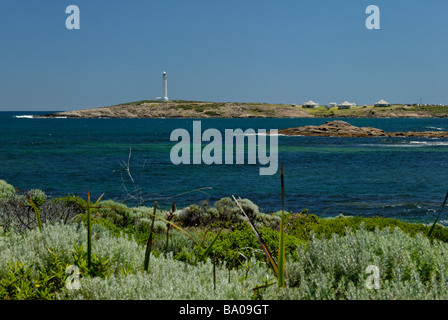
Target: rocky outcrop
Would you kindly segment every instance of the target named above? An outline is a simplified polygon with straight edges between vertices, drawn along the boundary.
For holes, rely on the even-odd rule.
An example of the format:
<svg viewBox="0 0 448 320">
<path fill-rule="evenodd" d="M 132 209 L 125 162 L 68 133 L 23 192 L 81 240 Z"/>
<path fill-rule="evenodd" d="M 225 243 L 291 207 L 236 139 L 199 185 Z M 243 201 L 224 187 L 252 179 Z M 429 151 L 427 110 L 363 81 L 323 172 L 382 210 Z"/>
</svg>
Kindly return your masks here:
<svg viewBox="0 0 448 320">
<path fill-rule="evenodd" d="M 105 107 L 62 112 L 38 116 L 41 117 L 53 118 L 57 117 L 78 118 L 309 118 L 314 117 L 296 106 L 289 105 L 267 104 L 235 103 L 180 102 L 135 102 L 126 104 Z"/>
<path fill-rule="evenodd" d="M 387 132 L 383 130 L 371 127 L 357 127 L 343 121 L 338 120 L 334 121 L 327 121 L 325 124 L 317 126 L 305 126 L 294 128 L 283 129 L 279 130 L 279 134 L 291 136 L 323 136 L 346 137 L 425 137 L 444 138 L 448 138 L 448 132 L 444 131 L 435 131 L 413 132 Z"/>
<path fill-rule="evenodd" d="M 372 106 L 361 106 L 350 109 L 328 110 L 324 108 L 314 109 L 306 108 L 293 104 L 242 103 L 234 102 L 219 103 L 213 102 L 187 101 L 176 100 L 167 102 L 162 102 L 158 100 L 146 100 L 110 106 L 62 112 L 36 116 L 53 118 L 57 117 L 76 118 L 317 118 L 387 118 L 448 118 L 448 107 L 435 107 L 422 110 L 412 106 L 399 106 L 384 108 L 376 108 Z"/>
</svg>

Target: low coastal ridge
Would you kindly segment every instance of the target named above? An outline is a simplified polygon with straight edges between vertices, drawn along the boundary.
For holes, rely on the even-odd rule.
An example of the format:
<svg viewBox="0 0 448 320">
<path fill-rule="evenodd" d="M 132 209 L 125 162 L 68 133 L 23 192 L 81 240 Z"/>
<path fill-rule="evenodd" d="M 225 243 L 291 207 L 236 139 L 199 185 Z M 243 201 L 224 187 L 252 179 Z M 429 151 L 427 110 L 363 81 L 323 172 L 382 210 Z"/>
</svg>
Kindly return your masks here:
<svg viewBox="0 0 448 320">
<path fill-rule="evenodd" d="M 284 118 L 299 118 L 314 117 L 314 116 L 297 107 L 289 105 L 271 104 L 231 103 L 176 101 L 165 102 L 155 101 L 140 101 L 107 107 L 62 112 L 44 115 L 39 116 L 42 117 L 93 118 L 269 118 L 273 117 Z"/>
<path fill-rule="evenodd" d="M 336 107 L 329 108 L 322 106 L 315 108 L 305 108 L 301 105 L 287 104 L 220 102 L 183 101 L 179 100 L 164 102 L 156 100 L 146 100 L 142 101 L 126 103 L 112 106 L 61 112 L 42 115 L 35 117 L 42 117 L 55 118 L 59 117 L 74 118 L 443 118 L 448 117 L 448 106 L 404 105 L 393 105 L 386 107 L 364 106 L 356 106 L 349 109 L 340 109 Z"/>
</svg>

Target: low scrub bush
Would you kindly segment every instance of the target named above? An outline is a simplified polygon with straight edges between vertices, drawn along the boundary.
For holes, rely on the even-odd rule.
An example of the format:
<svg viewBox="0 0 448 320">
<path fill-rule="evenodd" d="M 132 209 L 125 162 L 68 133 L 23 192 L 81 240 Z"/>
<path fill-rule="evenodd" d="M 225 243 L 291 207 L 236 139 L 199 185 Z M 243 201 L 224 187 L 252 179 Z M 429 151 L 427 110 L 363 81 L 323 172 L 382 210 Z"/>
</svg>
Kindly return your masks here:
<svg viewBox="0 0 448 320">
<path fill-rule="evenodd" d="M 213 266 L 210 259 L 194 266 L 183 262 L 174 260 L 172 254 L 156 256 L 152 257 L 148 273 L 141 274 L 144 257 L 144 247 L 127 237 L 115 237 L 106 232 L 93 241 L 93 251 L 97 265 L 93 273 L 85 268 L 86 229 L 71 225 L 55 224 L 57 225 L 44 225 L 43 232 L 33 229 L 21 234 L 13 232 L 0 239 L 0 249 L 2 256 L 0 263 L 0 278 L 5 280 L 1 289 L 2 298 L 15 299 L 137 299 L 145 298 L 150 299 L 250 299 L 253 293 L 251 289 L 257 286 L 261 276 L 265 276 L 267 270 L 263 263 L 253 262 L 250 271 L 250 276 L 246 275 L 247 270 L 233 270 L 229 282 L 229 272 L 226 268 L 216 265 L 217 287 L 215 291 L 212 284 L 213 274 Z M 64 287 L 66 279 L 65 269 L 68 265 L 77 265 L 81 271 L 80 290 L 69 290 Z M 35 288 L 44 288 L 47 283 L 43 281 L 50 269 L 58 273 L 56 281 L 49 292 L 36 292 Z M 19 286 L 21 294 L 13 288 L 19 275 L 24 283 Z M 22 261 L 19 267 L 11 267 L 16 261 Z M 39 270 L 48 270 L 41 274 Z"/>
<path fill-rule="evenodd" d="M 348 230 L 359 230 L 361 225 L 368 231 L 375 231 L 377 228 L 381 230 L 387 228 L 393 229 L 398 228 L 409 235 L 414 236 L 420 233 L 427 235 L 429 231 L 430 227 L 423 224 L 404 222 L 396 219 L 377 217 L 368 218 L 364 217 L 350 217 L 340 216 L 333 218 L 318 218 L 316 215 L 303 214 L 292 214 L 287 216 L 286 230 L 288 234 L 292 235 L 302 240 L 309 241 L 314 233 L 315 237 L 330 239 L 335 234 L 341 236 L 345 235 Z M 444 242 L 448 242 L 448 229 L 437 224 L 434 230 L 430 237 L 433 240 L 439 240 Z"/>
<path fill-rule="evenodd" d="M 32 207 L 27 201 L 27 197 L 23 195 L 16 195 L 8 199 L 0 202 L 0 225 L 7 231 L 14 229 L 18 232 L 22 232 L 36 228 L 38 224 L 36 218 L 36 214 Z M 72 207 L 69 207 L 60 202 L 42 201 L 44 202 L 38 201 L 39 205 L 39 212 L 42 223 L 51 223 L 58 222 L 69 223 L 73 221 L 78 214 L 78 211 Z"/>
<path fill-rule="evenodd" d="M 33 267 L 33 272 L 39 268 L 51 269 L 57 260 L 65 267 L 69 265 L 77 265 L 82 272 L 85 262 L 85 256 L 87 245 L 87 231 L 84 225 L 70 224 L 45 224 L 42 233 L 37 229 L 28 230 L 23 233 L 12 231 L 7 235 L 0 238 L 0 252 L 2 252 L 2 259 L 0 259 L 0 279 L 8 273 L 8 263 L 13 263 L 20 261 Z M 93 246 L 94 261 L 98 266 L 97 271 L 93 276 L 98 277 L 106 275 L 140 271 L 142 266 L 144 253 L 143 246 L 139 246 L 136 242 L 126 236 L 116 238 L 106 230 L 104 232 L 94 233 Z"/>
<path fill-rule="evenodd" d="M 2 200 L 6 200 L 11 198 L 15 195 L 16 191 L 14 187 L 3 180 L 0 180 L 0 201 Z"/>
<path fill-rule="evenodd" d="M 10 262 L 8 270 L 0 281 L 0 300 L 55 300 L 57 294 L 65 284 L 66 275 L 65 274 L 65 266 L 61 264 L 57 265 L 52 265 L 49 269 L 39 268 L 37 271 L 37 275 L 35 275 L 31 267 L 26 263 L 22 263 L 19 261 L 15 263 Z"/>
<path fill-rule="evenodd" d="M 123 233 L 133 237 L 138 244 L 145 244 L 149 237 L 153 208 L 143 207 L 130 208 L 124 204 L 109 200 L 99 202 L 97 209 L 93 209 L 94 217 L 92 223 L 95 225 L 101 225 L 117 237 L 121 236 Z M 166 232 L 166 223 L 159 219 L 156 219 L 154 229 L 156 237 Z M 160 218 L 165 218 L 164 214 L 161 210 L 157 210 L 156 215 Z"/>
<path fill-rule="evenodd" d="M 321 218 L 306 213 L 285 213 L 286 287 L 266 286 L 275 282 L 276 278 L 266 262 L 257 239 L 237 205 L 227 197 L 211 206 L 206 202 L 176 211 L 173 205 L 173 222 L 187 230 L 189 235 L 176 228 L 171 228 L 167 243 L 167 222 L 160 219 L 155 219 L 151 259 L 146 273 L 142 270 L 154 209 L 145 207 L 131 208 L 114 201 L 102 201 L 92 212 L 92 247 L 91 266 L 88 267 L 86 255 L 87 241 L 85 202 L 82 198 L 71 196 L 44 201 L 39 205 L 43 226 L 42 233 L 36 227 L 35 214 L 21 194 L 0 201 L 0 241 L 0 299 L 255 299 L 448 299 L 448 230 L 438 225 L 430 238 L 426 237 L 430 226 L 403 222 L 394 219 L 350 217 Z M 262 214 L 258 207 L 248 199 L 238 201 L 258 230 L 272 256 L 277 257 L 279 248 L 279 214 Z M 81 290 L 67 290 L 64 285 L 67 277 L 64 269 L 69 265 L 77 266 L 81 273 Z M 380 289 L 368 289 L 365 284 L 370 274 L 365 269 L 371 265 L 377 266 L 380 271 Z M 156 210 L 157 218 L 166 218 L 165 212 Z M 261 285 L 263 289 L 252 290 Z"/>
<path fill-rule="evenodd" d="M 0 299 L 205 299 L 209 300 L 288 299 L 298 300 L 367 299 L 448 299 L 448 244 L 427 238 L 420 233 L 412 236 L 398 228 L 368 231 L 362 223 L 357 230 L 346 228 L 343 235 L 333 234 L 330 238 L 313 236 L 305 243 L 290 235 L 286 239 L 287 256 L 286 271 L 286 288 L 271 286 L 258 290 L 252 290 L 262 284 L 275 282 L 274 275 L 263 260 L 262 253 L 251 248 L 258 248 L 257 241 L 247 226 L 242 225 L 233 231 L 222 232 L 213 248 L 216 257 L 223 255 L 222 261 L 229 261 L 230 265 L 217 262 L 215 266 L 210 258 L 194 265 L 174 259 L 173 253 L 154 255 L 151 260 L 148 272 L 142 273 L 144 254 L 144 245 L 139 245 L 131 238 L 126 235 L 115 237 L 106 229 L 97 233 L 93 240 L 94 268 L 87 270 L 85 261 L 86 227 L 74 224 L 44 225 L 43 232 L 33 229 L 20 234 L 13 231 L 0 237 L 0 280 Z M 65 286 L 67 265 L 77 265 L 81 271 L 80 290 L 67 290 Z M 278 232 L 267 228 L 259 231 L 274 256 L 278 245 Z M 379 268 L 379 289 L 369 289 L 366 285 L 370 273 L 365 270 L 370 264 Z M 185 245 L 186 238 L 178 237 L 173 230 L 172 239 L 173 245 L 179 248 Z M 204 241 L 209 242 L 213 237 L 211 232 Z M 239 268 L 229 268 L 232 263 Z"/>
<path fill-rule="evenodd" d="M 30 200 L 38 207 L 40 207 L 47 201 L 48 197 L 45 193 L 45 192 L 39 189 L 34 189 L 27 191 L 24 195 L 26 199 L 26 200 Z"/>
<path fill-rule="evenodd" d="M 298 259 L 287 264 L 287 274 L 290 287 L 298 288 L 290 298 L 314 299 L 446 299 L 448 295 L 447 287 L 448 273 L 448 245 L 439 241 L 432 242 L 421 234 L 417 234 L 413 237 L 398 228 L 394 230 L 387 228 L 372 232 L 365 229 L 363 225 L 356 232 L 347 228 L 344 236 L 333 235 L 331 239 L 320 239 L 313 237 L 306 247 L 300 245 L 297 253 Z M 368 289 L 366 285 L 367 278 L 372 275 L 365 270 L 370 264 L 379 268 L 379 289 Z"/>
<path fill-rule="evenodd" d="M 92 267 L 88 268 L 87 251 L 82 244 L 79 247 L 75 245 L 73 251 L 74 265 L 78 267 L 81 276 L 84 275 L 84 276 L 88 275 L 92 277 L 96 277 L 105 278 L 108 276 L 110 268 L 112 264 L 110 260 L 104 257 L 98 258 L 93 252 L 91 259 L 91 266 Z"/>
<path fill-rule="evenodd" d="M 199 205 L 194 204 L 181 210 L 178 215 L 178 219 L 183 225 L 188 227 L 195 226 L 211 226 L 209 225 L 222 226 L 232 229 L 236 227 L 246 220 L 245 218 L 236 204 L 231 198 L 222 198 L 211 207 L 208 202 L 204 202 Z M 240 199 L 240 205 L 257 228 L 268 227 L 275 229 L 279 227 L 280 222 L 280 218 L 274 215 L 266 214 L 260 212 L 258 206 L 248 199 Z"/>
<path fill-rule="evenodd" d="M 73 195 L 68 194 L 68 195 L 64 197 L 60 197 L 52 199 L 52 203 L 61 203 L 67 207 L 71 208 L 76 212 L 80 214 L 85 213 L 87 205 L 87 202 L 81 197 Z"/>
<path fill-rule="evenodd" d="M 213 265 L 210 260 L 194 266 L 180 261 L 173 260 L 171 256 L 151 259 L 150 272 L 146 273 L 139 272 L 122 276 L 115 275 L 103 280 L 99 278 L 86 278 L 81 280 L 81 290 L 65 291 L 61 298 L 76 300 L 86 300 L 90 299 L 99 300 L 218 300 L 251 300 L 254 294 L 252 289 L 259 285 L 261 277 L 266 276 L 266 269 L 264 265 L 253 261 L 247 277 L 246 270 L 232 270 L 229 282 L 229 271 L 224 267 L 218 265 L 215 269 L 216 283 L 216 290 L 213 283 Z"/>
<path fill-rule="evenodd" d="M 265 261 L 265 254 L 260 248 L 258 241 L 248 224 L 244 223 L 234 230 L 227 230 L 222 232 L 216 241 L 213 247 L 213 251 L 218 261 L 225 264 L 229 269 L 241 267 L 250 257 L 253 257 L 260 261 Z M 279 232 L 269 228 L 259 228 L 259 232 L 270 252 L 275 256 L 277 256 L 279 247 Z M 300 241 L 295 237 L 287 235 L 285 240 L 286 242 L 286 251 L 288 255 L 294 255 L 296 252 L 296 248 Z M 205 241 L 211 242 L 216 235 L 210 232 L 207 236 Z M 205 248 L 195 248 L 196 255 L 201 255 Z"/>
<path fill-rule="evenodd" d="M 98 205 L 98 208 L 94 209 L 93 212 L 96 216 L 100 217 L 105 218 L 111 221 L 118 227 L 126 227 L 134 222 L 132 215 L 132 211 L 127 205 L 110 200 L 101 201 Z"/>
</svg>

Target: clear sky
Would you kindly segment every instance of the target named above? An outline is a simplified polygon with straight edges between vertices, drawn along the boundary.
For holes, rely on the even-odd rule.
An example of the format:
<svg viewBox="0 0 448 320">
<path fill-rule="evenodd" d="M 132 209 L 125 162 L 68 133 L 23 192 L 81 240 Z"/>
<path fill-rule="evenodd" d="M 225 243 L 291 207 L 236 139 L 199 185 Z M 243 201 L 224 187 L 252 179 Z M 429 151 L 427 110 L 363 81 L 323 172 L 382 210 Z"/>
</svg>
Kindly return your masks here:
<svg viewBox="0 0 448 320">
<path fill-rule="evenodd" d="M 422 103 L 448 104 L 448 0 L 270 0 L 130 0 L 0 0 L 0 111 L 69 110 L 106 106 L 125 102 L 156 98 L 162 94 L 162 72 L 168 73 L 168 96 L 173 99 L 230 102 L 302 103 L 311 99 L 322 104 L 333 102 L 340 103 L 346 100 L 360 104 L 371 104 L 383 98 L 391 103 Z M 80 8 L 80 30 L 67 30 L 65 8 L 73 4 Z M 380 30 L 368 30 L 364 24 L 369 15 L 365 12 L 368 5 L 377 5 L 380 9 Z"/>
</svg>

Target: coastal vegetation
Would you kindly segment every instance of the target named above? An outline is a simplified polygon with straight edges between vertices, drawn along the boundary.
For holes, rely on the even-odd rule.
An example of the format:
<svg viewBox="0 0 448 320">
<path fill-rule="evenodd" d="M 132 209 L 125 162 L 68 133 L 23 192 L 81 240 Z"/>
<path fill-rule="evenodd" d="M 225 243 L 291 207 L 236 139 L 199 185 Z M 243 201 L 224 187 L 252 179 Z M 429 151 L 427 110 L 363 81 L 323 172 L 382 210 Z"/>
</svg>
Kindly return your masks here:
<svg viewBox="0 0 448 320">
<path fill-rule="evenodd" d="M 421 111 L 426 112 L 430 114 L 435 116 L 439 116 L 446 117 L 448 114 L 448 106 L 445 105 L 441 106 L 431 106 L 423 105 L 420 105 L 416 106 L 412 106 L 412 109 L 416 111 Z"/>
<path fill-rule="evenodd" d="M 359 118 L 382 117 L 411 117 L 424 118 L 441 117 L 443 118 L 448 117 L 448 105 L 421 105 L 415 104 L 411 105 L 401 104 L 394 104 L 387 107 L 376 107 L 372 105 L 361 105 L 348 109 L 339 109 L 338 107 L 328 108 L 321 106 L 317 108 L 304 108 L 303 110 L 316 117 L 328 118 Z"/>
<path fill-rule="evenodd" d="M 307 113 L 316 117 L 323 118 L 358 118 L 381 117 L 448 117 L 448 106 L 416 105 L 395 104 L 387 107 L 376 107 L 372 105 L 361 105 L 353 107 L 349 109 L 340 109 L 337 107 L 328 108 L 324 106 L 321 106 L 317 108 L 301 108 Z"/>
<path fill-rule="evenodd" d="M 264 212 L 250 200 L 227 197 L 213 203 L 205 201 L 179 209 L 174 205 L 170 208 L 133 206 L 100 197 L 92 200 L 89 192 L 85 197 L 70 195 L 54 198 L 37 189 L 20 193 L 4 181 L 0 180 L 0 299 L 23 300 L 64 299 L 216 299 L 220 300 L 287 299 L 448 299 L 448 230 L 439 224 L 427 225 L 396 220 L 378 217 L 358 217 L 342 216 L 322 218 L 303 210 L 294 211 Z M 380 269 L 380 289 L 369 289 L 365 284 L 370 275 L 365 269 L 373 264 Z M 78 269 L 79 287 L 74 288 L 67 284 L 77 280 L 74 273 L 66 272 L 74 267 Z"/>
<path fill-rule="evenodd" d="M 173 105 L 169 107 L 172 109 L 192 110 L 193 110 L 199 113 L 202 113 L 207 110 L 208 113 L 211 110 L 217 109 L 223 106 L 224 106 L 224 104 L 212 103 L 210 104 L 183 104 Z"/>
</svg>

